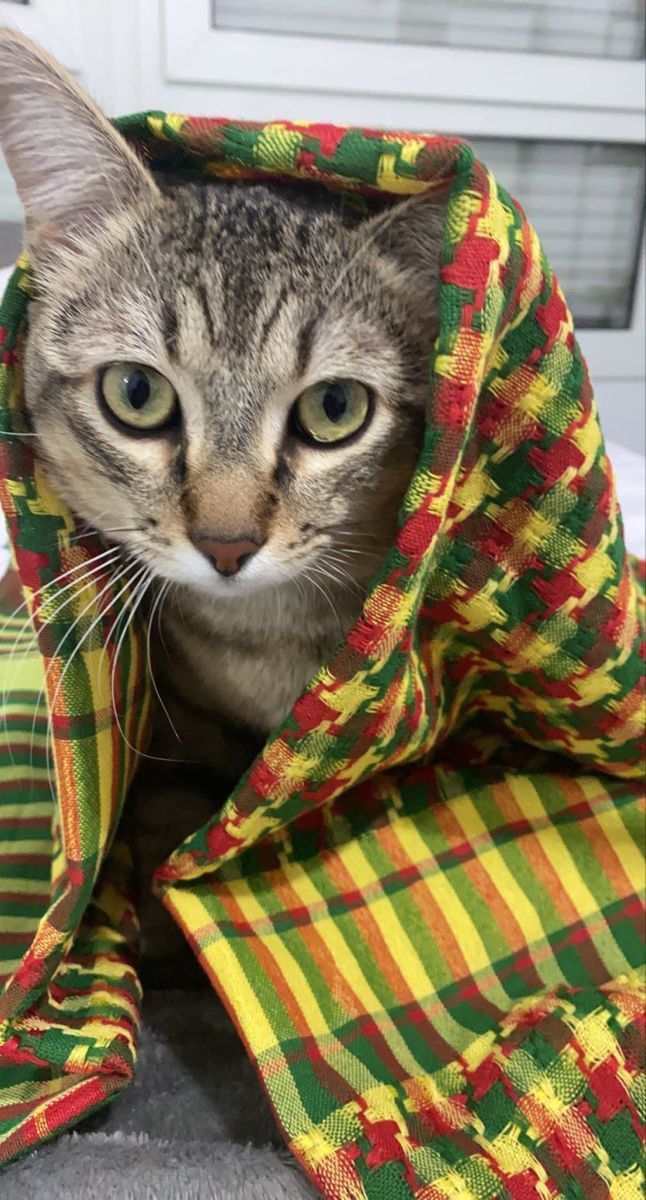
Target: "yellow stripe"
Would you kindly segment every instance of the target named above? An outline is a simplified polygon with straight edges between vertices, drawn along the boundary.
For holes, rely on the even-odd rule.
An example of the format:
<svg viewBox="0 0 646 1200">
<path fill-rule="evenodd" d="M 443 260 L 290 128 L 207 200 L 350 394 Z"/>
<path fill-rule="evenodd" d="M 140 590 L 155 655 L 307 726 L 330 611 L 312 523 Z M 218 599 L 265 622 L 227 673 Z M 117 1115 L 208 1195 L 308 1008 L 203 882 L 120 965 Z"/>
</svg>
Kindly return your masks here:
<svg viewBox="0 0 646 1200">
<path fill-rule="evenodd" d="M 494 890 L 499 892 L 520 925 L 525 940 L 530 944 L 545 938 L 545 931 L 540 920 L 538 913 L 511 872 L 501 852 L 495 845 L 482 851 L 477 860 L 491 880 Z M 470 840 L 486 837 L 488 830 L 471 798 L 465 795 L 454 807 L 465 831 L 466 837 Z"/>
<path fill-rule="evenodd" d="M 93 988 L 91 993 L 83 995 L 71 995 L 66 997 L 60 1002 L 50 1001 L 51 1007 L 59 1012 L 63 1021 L 66 1013 L 82 1012 L 86 1008 L 90 1013 L 93 1008 L 110 1008 L 116 1010 L 115 1021 L 119 1012 L 128 1013 L 136 1022 L 138 1017 L 138 1005 L 135 1000 L 128 999 L 125 994 L 116 995 L 108 988 Z M 85 1032 L 86 1025 L 82 1028 Z M 120 976 L 123 977 L 123 969 Z M 106 1019 L 110 1021 L 110 1016 Z"/>
<path fill-rule="evenodd" d="M 630 883 L 635 892 L 639 895 L 643 893 L 645 878 L 643 856 L 624 824 L 618 811 L 614 807 L 596 814 L 596 821 L 606 837 L 609 845 L 615 852 Z M 641 831 L 643 835 L 643 823 Z"/>
<path fill-rule="evenodd" d="M 385 896 L 370 903 L 370 912 L 381 932 L 387 945 L 391 947 L 398 967 L 413 997 L 429 996 L 433 991 L 433 984 L 416 949 L 403 926 L 390 899 Z M 369 885 L 379 882 L 379 877 L 366 857 L 358 841 L 352 841 L 345 846 L 341 856 L 358 887 L 364 888 Z"/>
<path fill-rule="evenodd" d="M 213 966 L 214 973 L 222 980 L 227 994 L 236 998 L 236 1005 L 245 1015 L 245 1030 L 254 1054 L 260 1055 L 276 1047 L 277 1038 L 253 989 L 234 952 L 226 941 L 222 938 L 204 948 L 201 952 L 205 960 Z M 181 916 L 182 921 L 189 930 L 194 933 L 206 925 L 212 924 L 212 917 L 197 894 L 172 887 L 167 894 L 171 905 Z"/>
<path fill-rule="evenodd" d="M 569 851 L 558 828 L 551 824 L 546 828 L 537 830 L 535 835 L 548 859 L 555 866 L 561 878 L 567 880 L 567 891 L 579 917 L 585 918 L 598 911 L 599 905 L 583 880 L 576 863 Z M 547 814 L 539 795 L 536 791 L 536 797 L 546 818 Z"/>
<path fill-rule="evenodd" d="M 9 1086 L 3 1086 L 0 1099 L 0 1111 L 5 1106 L 25 1102 L 43 1097 L 43 1093 L 47 1096 L 56 1095 L 61 1089 L 61 1079 L 26 1080 Z"/>
<path fill-rule="evenodd" d="M 2 840 L 0 837 L 0 854 L 6 855 L 17 854 L 23 855 L 28 854 L 40 855 L 44 853 L 49 853 L 51 846 L 51 837 L 48 831 L 39 838 L 34 838 L 26 840 Z"/>
<path fill-rule="evenodd" d="M 269 933 L 261 937 L 263 946 L 268 950 L 295 997 L 300 999 L 300 1007 L 313 1034 L 323 1036 L 329 1032 L 329 1025 L 319 1006 L 317 999 L 302 968 L 283 942 L 281 935 L 274 933 Z M 267 916 L 266 910 L 261 906 L 245 880 L 237 880 L 231 886 L 231 894 L 239 905 L 245 920 L 253 922 L 265 920 Z"/>
<path fill-rule="evenodd" d="M 19 894 L 47 895 L 49 888 L 49 879 L 44 879 L 40 880 L 27 877 L 15 878 L 7 877 L 3 877 L 0 882 L 0 891 L 10 894 Z M 3 973 L 6 968 L 4 962 L 2 965 Z"/>
<path fill-rule="evenodd" d="M 35 801 L 30 802 L 27 797 L 23 803 L 0 805 L 0 814 L 3 819 L 18 822 L 26 816 L 30 819 L 45 818 L 49 819 L 51 816 L 53 803 L 51 799 Z"/>
<path fill-rule="evenodd" d="M 427 886 L 446 918 L 448 924 L 455 933 L 469 970 L 472 974 L 491 966 L 490 957 L 470 915 L 456 893 L 447 876 L 438 874 L 426 881 Z M 403 817 L 394 827 L 403 847 L 413 862 L 423 862 L 428 856 L 428 846 L 416 827 L 414 821 Z"/>
<path fill-rule="evenodd" d="M 3 933 L 13 932 L 28 935 L 33 931 L 37 923 L 38 914 L 27 914 L 20 916 L 9 916 L 5 914 L 2 917 L 2 927 Z"/>
<path fill-rule="evenodd" d="M 34 691 L 34 699 L 40 691 L 43 682 L 44 674 L 42 659 L 37 649 L 34 652 L 23 656 L 18 662 L 15 658 L 10 661 L 8 656 L 0 655 L 0 687 L 5 691 Z M 16 701 L 15 710 L 18 714 L 24 711 L 24 703 Z"/>
<path fill-rule="evenodd" d="M 377 185 L 381 190 L 400 195 L 416 195 L 428 190 L 428 182 L 415 178 L 408 178 L 397 174 L 397 155 L 383 152 L 380 156 L 377 167 L 376 178 Z"/>
<path fill-rule="evenodd" d="M 402 944 L 408 940 L 390 902 L 385 898 L 370 905 L 370 912 L 390 945 L 397 946 L 397 961 L 406 980 L 409 969 L 413 967 L 412 961 L 402 964 L 401 960 L 407 958 Z M 352 976 L 347 968 L 351 952 L 347 944 L 342 952 L 344 956 L 343 960 L 339 960 L 329 942 L 328 931 L 334 927 L 330 917 L 316 923 L 316 931 L 326 949 L 335 962 L 344 961 L 343 975 L 349 987 L 359 997 L 359 991 L 355 985 L 359 977 L 364 985 L 365 979 L 357 960 L 352 958 L 357 972 Z M 409 1072 L 422 1071 L 423 1067 L 408 1048 L 404 1039 L 394 1025 L 387 1018 L 381 1025 L 382 1034 L 394 1056 L 403 1062 L 408 1062 Z M 290 886 L 307 907 L 325 902 L 321 893 L 317 891 L 310 876 L 299 866 L 296 873 L 290 870 L 286 872 Z M 352 1074 L 356 1068 L 352 1055 L 334 1038 L 334 1064 L 337 1069 Z M 377 878 L 366 859 L 362 865 L 357 858 L 356 865 L 357 873 L 349 866 L 358 885 L 363 886 Z M 434 989 L 413 947 L 408 942 L 412 958 L 416 959 L 424 982 L 419 985 L 422 990 L 414 992 L 413 985 L 409 983 L 413 996 L 425 995 Z M 373 1012 L 383 1011 L 383 1006 L 375 996 Z M 323 1052 L 327 1058 L 333 1057 L 323 1045 Z M 352 849 L 361 853 L 356 843 L 351 843 Z M 365 884 L 358 884 L 358 877 L 364 878 Z M 345 854 L 346 847 L 343 853 L 344 864 L 348 866 Z M 348 1066 L 342 1066 L 347 1059 Z M 375 915 L 375 910 L 379 905 L 379 910 Z M 411 977 L 415 970 L 410 970 Z"/>
<path fill-rule="evenodd" d="M 27 771 L 29 779 L 34 782 L 49 782 L 51 777 L 49 767 L 43 766 L 30 765 L 26 769 L 24 765 L 12 765 L 0 767 L 0 778 L 5 782 L 18 781 L 23 782 Z M 25 807 L 20 811 L 31 813 L 31 804 L 27 796 L 25 800 Z"/>
</svg>

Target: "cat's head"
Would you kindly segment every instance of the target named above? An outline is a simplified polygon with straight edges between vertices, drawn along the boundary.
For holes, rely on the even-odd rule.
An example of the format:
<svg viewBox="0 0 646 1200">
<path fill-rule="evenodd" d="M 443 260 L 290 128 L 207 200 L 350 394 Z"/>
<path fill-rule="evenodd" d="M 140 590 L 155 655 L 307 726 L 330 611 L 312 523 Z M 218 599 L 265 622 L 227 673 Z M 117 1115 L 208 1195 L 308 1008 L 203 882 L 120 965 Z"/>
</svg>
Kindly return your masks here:
<svg viewBox="0 0 646 1200">
<path fill-rule="evenodd" d="M 27 239 L 35 269 L 38 298 L 31 304 L 25 366 L 25 397 L 41 460 L 54 487 L 78 516 L 124 546 L 160 576 L 226 599 L 293 579 L 324 559 L 331 546 L 357 552 L 351 574 L 371 570 L 394 534 L 396 513 L 420 450 L 429 356 L 436 328 L 437 263 L 443 207 L 424 195 L 362 221 L 342 199 L 317 187 L 185 182 L 154 177 L 65 72 L 20 36 L 0 31 L 0 140 L 26 211 Z"/>
</svg>

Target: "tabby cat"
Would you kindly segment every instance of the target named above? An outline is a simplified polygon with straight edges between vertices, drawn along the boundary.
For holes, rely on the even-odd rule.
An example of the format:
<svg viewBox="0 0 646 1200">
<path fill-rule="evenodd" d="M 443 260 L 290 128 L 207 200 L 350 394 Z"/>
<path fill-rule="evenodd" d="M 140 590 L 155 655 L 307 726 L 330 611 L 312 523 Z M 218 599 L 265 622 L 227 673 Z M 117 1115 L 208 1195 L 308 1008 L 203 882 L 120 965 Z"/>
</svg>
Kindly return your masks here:
<svg viewBox="0 0 646 1200">
<path fill-rule="evenodd" d="M 395 534 L 397 512 L 422 444 L 428 357 L 437 331 L 438 258 L 444 199 L 424 194 L 366 218 L 339 196 L 316 186 L 189 181 L 152 174 L 68 74 L 38 48 L 13 32 L 0 31 L 0 141 L 25 209 L 27 242 L 37 281 L 25 358 L 25 400 L 40 459 L 56 492 L 113 547 L 111 570 L 133 580 L 134 596 L 150 613 L 156 701 L 153 741 L 126 807 L 141 885 L 142 950 L 156 979 L 167 969 L 177 981 L 174 959 L 181 938 L 147 889 L 150 873 L 181 840 L 206 820 L 358 616 L 367 588 Z"/>
</svg>

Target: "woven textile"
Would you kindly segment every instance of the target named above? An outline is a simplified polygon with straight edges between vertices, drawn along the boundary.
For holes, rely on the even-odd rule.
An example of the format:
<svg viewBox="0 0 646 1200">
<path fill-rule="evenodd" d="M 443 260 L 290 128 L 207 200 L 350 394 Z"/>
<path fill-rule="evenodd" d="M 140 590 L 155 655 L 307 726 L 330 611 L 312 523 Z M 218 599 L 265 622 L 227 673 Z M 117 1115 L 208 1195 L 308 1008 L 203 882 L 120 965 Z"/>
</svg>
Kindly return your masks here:
<svg viewBox="0 0 646 1200">
<path fill-rule="evenodd" d="M 430 187 L 449 189 L 441 264 L 440 332 L 429 367 L 427 437 L 401 511 L 399 532 L 355 627 L 276 730 L 219 815 L 160 865 L 155 885 L 228 1006 L 294 1153 L 328 1200 L 602 1200 L 634 1200 L 641 1194 L 639 1113 L 643 1117 L 643 834 L 638 587 L 623 545 L 621 520 L 588 378 L 560 289 L 524 213 L 457 139 L 285 123 L 257 126 L 152 113 L 118 123 L 157 170 L 245 180 L 294 177 L 326 183 L 369 210 Z M 75 520 L 49 489 L 34 457 L 22 418 L 20 350 L 32 282 L 22 261 L 0 307 L 2 497 L 32 628 L 6 662 L 0 808 L 0 953 L 6 979 L 1 1001 L 0 1144 L 3 1160 L 24 1151 L 108 1100 L 133 1077 L 140 985 L 124 944 L 134 916 L 128 897 L 128 853 L 115 834 L 136 757 L 147 738 L 148 687 L 142 628 L 121 637 L 101 608 L 119 589 L 106 571 L 81 588 L 73 581 L 100 545 L 74 539 Z M 2 631 L 1 650 L 15 642 L 15 616 Z"/>
</svg>

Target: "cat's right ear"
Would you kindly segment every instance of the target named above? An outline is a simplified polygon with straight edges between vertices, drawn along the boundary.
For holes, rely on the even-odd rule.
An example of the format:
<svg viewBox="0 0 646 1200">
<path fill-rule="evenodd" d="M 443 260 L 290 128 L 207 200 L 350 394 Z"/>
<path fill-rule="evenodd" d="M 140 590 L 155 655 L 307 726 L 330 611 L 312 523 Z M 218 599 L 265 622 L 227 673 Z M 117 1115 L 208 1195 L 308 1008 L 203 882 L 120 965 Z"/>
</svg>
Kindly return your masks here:
<svg viewBox="0 0 646 1200">
<path fill-rule="evenodd" d="M 26 213 L 27 243 L 34 249 L 81 235 L 106 214 L 160 195 L 152 177 L 123 139 L 70 76 L 51 56 L 17 32 L 0 28 L 0 142 Z"/>
</svg>

